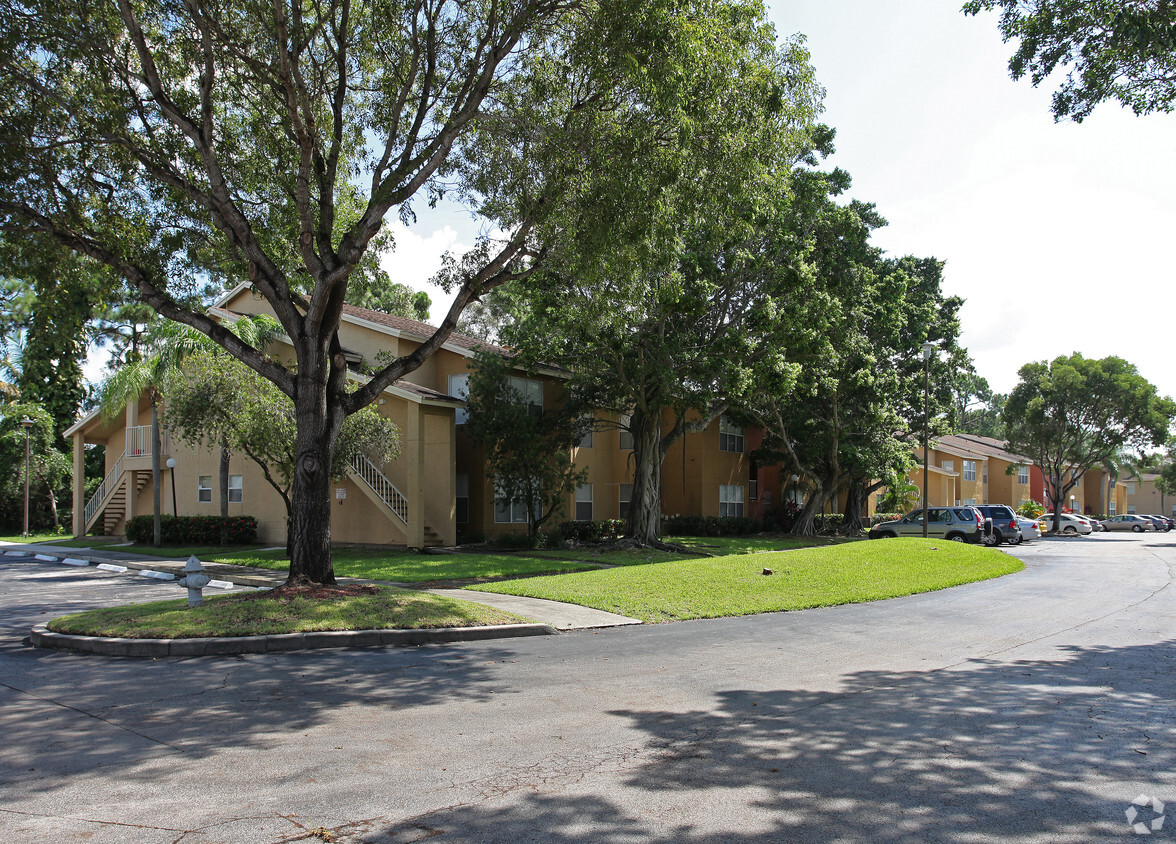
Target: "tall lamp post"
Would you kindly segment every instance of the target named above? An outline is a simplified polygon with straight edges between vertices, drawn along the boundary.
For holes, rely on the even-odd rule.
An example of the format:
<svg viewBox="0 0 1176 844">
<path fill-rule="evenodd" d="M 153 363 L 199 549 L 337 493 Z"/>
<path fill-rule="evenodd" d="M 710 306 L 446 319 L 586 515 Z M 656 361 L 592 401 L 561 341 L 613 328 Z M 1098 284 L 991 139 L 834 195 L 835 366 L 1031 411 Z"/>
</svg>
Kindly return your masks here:
<svg viewBox="0 0 1176 844">
<path fill-rule="evenodd" d="M 178 517 L 176 496 L 176 492 L 174 472 L 177 462 L 174 457 L 169 457 L 165 464 L 169 470 L 171 478 L 171 487 L 173 502 L 173 517 Z"/>
<path fill-rule="evenodd" d="M 921 347 L 924 361 L 924 415 L 923 438 L 923 495 L 922 534 L 923 538 L 928 538 L 928 523 L 929 517 L 928 494 L 929 422 L 929 369 L 931 356 L 935 347 L 933 343 L 928 341 L 923 343 Z"/>
<path fill-rule="evenodd" d="M 26 443 L 24 512 L 23 531 L 22 538 L 28 539 L 29 534 L 30 472 L 30 432 L 34 422 L 31 418 L 23 417 L 20 424 L 24 427 L 26 435 Z"/>
</svg>

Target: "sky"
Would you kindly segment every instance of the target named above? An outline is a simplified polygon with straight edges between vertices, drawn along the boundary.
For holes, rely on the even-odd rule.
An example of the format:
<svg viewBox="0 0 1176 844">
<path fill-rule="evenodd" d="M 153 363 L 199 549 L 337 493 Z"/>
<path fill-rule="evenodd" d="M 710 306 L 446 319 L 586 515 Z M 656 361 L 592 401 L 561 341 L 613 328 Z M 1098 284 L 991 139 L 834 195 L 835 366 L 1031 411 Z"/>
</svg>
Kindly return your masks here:
<svg viewBox="0 0 1176 844">
<path fill-rule="evenodd" d="M 1009 79 L 1006 63 L 1015 45 L 1002 43 L 995 16 L 964 17 L 958 0 L 774 0 L 768 10 L 780 38 L 804 34 L 818 80 L 826 90 L 822 120 L 837 129 L 836 153 L 829 161 L 852 174 L 851 197 L 874 203 L 890 225 L 876 232 L 873 241 L 892 255 L 934 256 L 946 262 L 944 291 L 964 298 L 961 341 L 995 391 L 1009 392 L 1023 363 L 1077 353 L 1098 358 L 1114 354 L 1129 361 L 1164 394 L 1176 397 L 1176 368 L 1165 331 L 1175 272 L 1171 254 L 1176 242 L 1176 115 L 1137 116 L 1108 101 L 1082 124 L 1055 123 L 1049 110 L 1052 88 Z M 451 299 L 426 283 L 446 248 L 459 251 L 476 236 L 471 222 L 458 216 L 423 217 L 410 229 L 396 227 L 397 251 L 385 264 L 393 279 L 430 292 L 436 323 Z"/>
<path fill-rule="evenodd" d="M 767 8 L 781 38 L 803 33 L 825 96 L 822 120 L 837 129 L 837 152 L 829 161 L 852 174 L 851 197 L 874 203 L 890 224 L 875 233 L 874 242 L 892 255 L 934 256 L 946 262 L 944 291 L 964 298 L 961 341 L 994 391 L 1009 392 L 1023 363 L 1079 352 L 1095 359 L 1115 354 L 1129 361 L 1165 395 L 1176 397 L 1176 368 L 1165 328 L 1176 269 L 1170 256 L 1176 238 L 1176 115 L 1136 116 L 1109 101 L 1081 124 L 1054 122 L 1048 107 L 1053 89 L 1010 80 L 1006 62 L 1015 47 L 1002 42 L 994 15 L 964 17 L 958 0 L 774 0 Z M 397 247 L 384 263 L 392 279 L 429 292 L 433 300 L 432 321 L 438 324 L 452 298 L 427 284 L 447 249 L 458 253 L 475 241 L 477 224 L 465 216 L 422 211 L 418 222 L 408 229 L 389 216 Z"/>
</svg>

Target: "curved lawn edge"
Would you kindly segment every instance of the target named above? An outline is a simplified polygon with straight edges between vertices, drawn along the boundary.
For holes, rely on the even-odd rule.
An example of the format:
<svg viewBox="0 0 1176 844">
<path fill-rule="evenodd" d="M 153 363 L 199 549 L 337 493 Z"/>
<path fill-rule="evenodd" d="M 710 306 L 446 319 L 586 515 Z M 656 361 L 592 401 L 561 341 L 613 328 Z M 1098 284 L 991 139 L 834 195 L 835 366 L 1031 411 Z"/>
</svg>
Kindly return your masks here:
<svg viewBox="0 0 1176 844">
<path fill-rule="evenodd" d="M 1024 564 L 998 550 L 942 540 L 901 538 L 786 551 L 686 560 L 471 586 L 470 590 L 525 596 L 578 604 L 655 623 L 687 619 L 726 617 L 872 601 L 917 594 L 990 579 L 1023 570 Z"/>
<path fill-rule="evenodd" d="M 348 588 L 365 590 L 361 594 L 327 597 L 290 595 L 278 590 L 209 596 L 201 606 L 189 608 L 185 597 L 89 610 L 56 618 L 47 623 L 48 632 L 81 636 L 134 639 L 238 638 L 243 637 L 377 630 L 431 630 L 515 624 L 530 621 L 511 613 L 471 602 L 391 586 L 357 585 Z"/>
</svg>

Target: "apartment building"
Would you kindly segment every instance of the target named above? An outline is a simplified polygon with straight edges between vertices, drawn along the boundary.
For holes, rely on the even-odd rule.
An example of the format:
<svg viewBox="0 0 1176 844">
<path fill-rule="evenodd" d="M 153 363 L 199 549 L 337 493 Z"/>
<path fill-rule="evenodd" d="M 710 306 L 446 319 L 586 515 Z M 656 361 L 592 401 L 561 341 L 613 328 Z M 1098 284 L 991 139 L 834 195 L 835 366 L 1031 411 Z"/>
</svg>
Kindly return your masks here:
<svg viewBox="0 0 1176 844">
<path fill-rule="evenodd" d="M 399 427 L 400 452 L 396 459 L 378 467 L 362 457 L 347 469 L 346 477 L 334 484 L 332 535 L 334 541 L 423 547 L 526 530 L 526 512 L 497 498 L 484 461 L 463 432 L 470 363 L 479 347 L 508 351 L 456 333 L 423 366 L 384 390 L 375 408 Z M 153 512 L 150 400 L 144 395 L 113 420 L 92 412 L 69 429 L 74 455 L 74 534 L 123 534 L 128 519 Z M 662 509 L 666 514 L 743 515 L 747 512 L 749 471 L 746 430 L 720 418 L 699 433 L 686 435 L 671 447 L 663 464 Z M 562 518 L 605 519 L 626 517 L 632 490 L 632 442 L 624 428 L 625 418 L 602 412 L 596 430 L 573 451 L 576 465 L 589 471 L 585 484 L 566 499 Z M 161 440 L 161 496 L 163 512 L 184 515 L 218 515 L 219 450 L 178 441 L 164 429 Z M 412 353 L 434 330 L 421 322 L 347 305 L 338 335 L 350 361 L 375 361 L 381 353 L 396 356 Z M 255 515 L 261 542 L 284 543 L 286 528 L 285 504 L 256 464 L 243 455 L 230 456 L 229 515 Z M 548 408 L 560 401 L 567 372 L 543 368 L 535 373 L 516 372 L 512 384 L 532 403 Z M 244 284 L 223 296 L 210 311 L 218 319 L 230 322 L 248 314 L 272 313 L 267 302 Z M 87 444 L 105 446 L 105 477 L 95 494 L 85 501 L 84 450 Z"/>
</svg>

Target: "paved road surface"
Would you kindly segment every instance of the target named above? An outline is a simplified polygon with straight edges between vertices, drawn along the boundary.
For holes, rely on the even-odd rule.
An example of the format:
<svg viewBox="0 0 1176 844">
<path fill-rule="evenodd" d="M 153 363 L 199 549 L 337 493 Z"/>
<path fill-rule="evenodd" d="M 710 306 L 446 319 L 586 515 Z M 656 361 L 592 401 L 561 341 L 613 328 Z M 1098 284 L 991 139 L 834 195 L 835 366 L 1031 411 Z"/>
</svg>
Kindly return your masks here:
<svg viewBox="0 0 1176 844">
<path fill-rule="evenodd" d="M 21 642 L 31 624 L 70 609 L 174 595 L 176 586 L 0 557 L 0 841 L 11 842 L 359 842 L 823 842 L 846 841 L 1060 842 L 1176 840 L 1173 817 L 1147 840 L 1135 836 L 1125 817 L 1131 800 L 1147 795 L 1176 815 L 1176 534 L 1043 540 L 1011 551 L 1026 560 L 1027 571 L 995 581 L 874 604 L 734 619 L 575 632 L 547 638 L 399 649 L 144 661 L 35 650 Z M 1150 801 L 1135 812 L 1137 824 L 1159 820 Z"/>
</svg>

